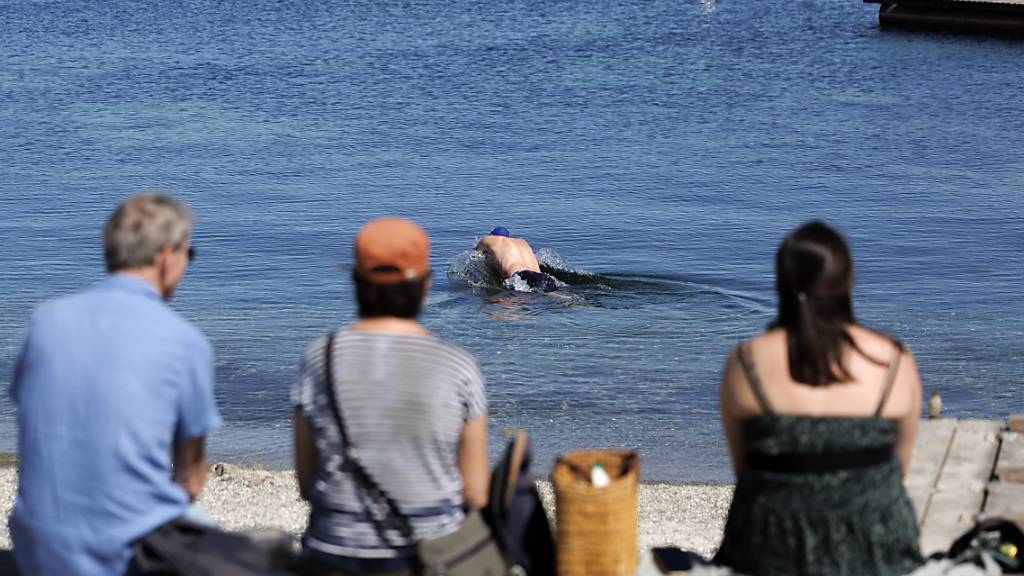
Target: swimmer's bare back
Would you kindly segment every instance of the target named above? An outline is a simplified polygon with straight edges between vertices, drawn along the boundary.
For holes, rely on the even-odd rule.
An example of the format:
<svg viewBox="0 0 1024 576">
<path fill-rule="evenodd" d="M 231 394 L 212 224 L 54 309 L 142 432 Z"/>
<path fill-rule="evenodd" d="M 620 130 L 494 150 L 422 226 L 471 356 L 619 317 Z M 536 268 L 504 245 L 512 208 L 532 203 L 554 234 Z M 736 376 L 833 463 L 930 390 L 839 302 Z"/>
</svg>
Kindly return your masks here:
<svg viewBox="0 0 1024 576">
<path fill-rule="evenodd" d="M 519 238 L 512 238 L 501 236 L 489 235 L 484 237 L 478 242 L 476 249 L 483 251 L 499 270 L 506 279 L 522 269 L 540 273 L 540 266 L 532 249 L 526 240 Z"/>
</svg>

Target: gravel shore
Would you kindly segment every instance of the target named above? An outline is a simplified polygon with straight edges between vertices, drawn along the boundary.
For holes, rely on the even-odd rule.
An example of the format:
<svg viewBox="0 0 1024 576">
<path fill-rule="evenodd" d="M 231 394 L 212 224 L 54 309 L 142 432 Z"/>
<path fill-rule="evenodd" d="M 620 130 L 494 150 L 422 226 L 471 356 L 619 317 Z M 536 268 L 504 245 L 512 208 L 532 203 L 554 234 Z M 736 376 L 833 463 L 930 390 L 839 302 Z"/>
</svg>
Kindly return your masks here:
<svg viewBox="0 0 1024 576">
<path fill-rule="evenodd" d="M 225 464 L 214 464 L 199 501 L 224 528 L 231 529 L 270 527 L 286 530 L 298 536 L 304 530 L 309 508 L 298 496 L 294 475 L 291 471 L 269 471 Z M 662 545 L 674 545 L 706 555 L 712 554 L 720 540 L 733 489 L 730 485 L 679 485 L 659 484 L 641 484 L 639 492 L 639 544 L 642 549 Z M 10 549 L 10 543 L 6 520 L 14 501 L 17 479 L 14 467 L 0 467 L 0 549 Z M 539 482 L 540 491 L 549 515 L 553 518 L 553 494 L 549 482 Z"/>
</svg>

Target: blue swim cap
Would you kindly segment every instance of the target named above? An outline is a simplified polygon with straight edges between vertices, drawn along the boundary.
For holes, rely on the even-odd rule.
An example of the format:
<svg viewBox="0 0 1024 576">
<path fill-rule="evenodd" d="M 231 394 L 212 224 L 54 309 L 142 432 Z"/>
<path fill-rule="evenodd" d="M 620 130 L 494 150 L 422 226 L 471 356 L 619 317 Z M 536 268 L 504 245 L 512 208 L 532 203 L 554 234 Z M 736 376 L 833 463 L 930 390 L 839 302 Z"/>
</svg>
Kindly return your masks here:
<svg viewBox="0 0 1024 576">
<path fill-rule="evenodd" d="M 498 226 L 493 229 L 490 233 L 490 235 L 508 237 L 510 237 L 510 233 L 508 229 L 504 227 Z"/>
</svg>

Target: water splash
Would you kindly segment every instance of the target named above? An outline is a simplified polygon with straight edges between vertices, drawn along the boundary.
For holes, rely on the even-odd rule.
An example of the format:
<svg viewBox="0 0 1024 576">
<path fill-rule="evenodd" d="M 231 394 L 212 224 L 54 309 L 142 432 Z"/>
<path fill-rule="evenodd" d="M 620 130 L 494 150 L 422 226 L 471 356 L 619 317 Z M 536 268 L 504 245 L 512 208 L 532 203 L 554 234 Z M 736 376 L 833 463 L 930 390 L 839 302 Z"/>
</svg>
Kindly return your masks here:
<svg viewBox="0 0 1024 576">
<path fill-rule="evenodd" d="M 546 293 L 542 288 L 532 288 L 527 281 L 518 276 L 513 276 L 503 280 L 502 284 L 505 288 L 519 292 L 529 292 Z M 564 288 L 567 284 L 556 277 L 553 276 L 557 288 Z"/>
<path fill-rule="evenodd" d="M 560 286 L 585 286 L 602 290 L 611 290 L 612 287 L 608 279 L 601 275 L 577 268 L 569 264 L 554 249 L 542 248 L 536 252 L 541 271 L 555 277 Z"/>
<path fill-rule="evenodd" d="M 536 256 L 538 261 L 542 267 L 547 267 L 555 270 L 579 274 L 582 272 L 569 265 L 555 250 L 545 247 L 536 251 Z"/>
<path fill-rule="evenodd" d="M 503 288 L 503 281 L 488 263 L 486 257 L 482 252 L 474 250 L 466 250 L 453 256 L 449 263 L 446 275 L 449 279 L 462 280 L 474 287 L 481 288 Z"/>
<path fill-rule="evenodd" d="M 502 284 L 504 287 L 517 292 L 529 292 L 533 291 L 526 281 L 518 276 L 514 276 L 505 279 Z"/>
</svg>

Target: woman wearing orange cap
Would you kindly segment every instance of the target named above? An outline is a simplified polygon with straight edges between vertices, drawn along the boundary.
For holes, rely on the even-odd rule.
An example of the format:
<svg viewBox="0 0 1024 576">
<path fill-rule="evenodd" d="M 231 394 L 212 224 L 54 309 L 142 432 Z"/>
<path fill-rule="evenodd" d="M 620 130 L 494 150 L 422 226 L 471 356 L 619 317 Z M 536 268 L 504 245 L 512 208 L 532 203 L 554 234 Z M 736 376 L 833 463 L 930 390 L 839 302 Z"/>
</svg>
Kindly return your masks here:
<svg viewBox="0 0 1024 576">
<path fill-rule="evenodd" d="M 310 521 L 303 538 L 303 558 L 307 574 L 364 574 L 411 575 L 415 569 L 415 541 L 455 532 L 465 517 L 465 509 L 484 507 L 487 497 L 487 409 L 483 378 L 472 355 L 433 336 L 416 320 L 429 289 L 429 238 L 419 226 L 402 218 L 382 218 L 367 223 L 356 237 L 354 281 L 360 319 L 346 328 L 317 339 L 307 348 L 293 391 L 296 469 L 301 496 L 311 503 Z"/>
</svg>

